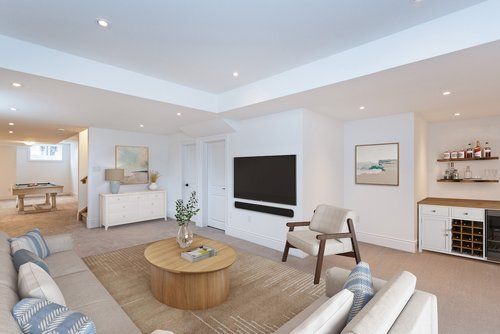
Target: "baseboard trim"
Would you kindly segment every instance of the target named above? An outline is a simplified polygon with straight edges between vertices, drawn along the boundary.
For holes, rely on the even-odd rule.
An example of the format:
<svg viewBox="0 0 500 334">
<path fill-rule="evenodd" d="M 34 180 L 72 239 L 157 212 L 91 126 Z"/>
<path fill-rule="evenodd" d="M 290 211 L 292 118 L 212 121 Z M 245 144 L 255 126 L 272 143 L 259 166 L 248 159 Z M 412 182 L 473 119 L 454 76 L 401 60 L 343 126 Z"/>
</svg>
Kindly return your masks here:
<svg viewBox="0 0 500 334">
<path fill-rule="evenodd" d="M 356 236 L 359 241 L 386 247 L 404 251 L 408 252 L 415 253 L 417 249 L 417 240 L 412 241 L 398 238 L 390 237 L 366 232 L 356 231 Z"/>
<path fill-rule="evenodd" d="M 260 245 L 279 251 L 283 251 L 285 245 L 285 241 L 253 232 L 242 229 L 229 226 L 226 226 L 225 233 L 230 236 L 245 240 Z M 296 249 L 290 249 L 290 255 L 295 256 L 300 258 L 304 258 L 308 255 L 301 251 Z"/>
</svg>

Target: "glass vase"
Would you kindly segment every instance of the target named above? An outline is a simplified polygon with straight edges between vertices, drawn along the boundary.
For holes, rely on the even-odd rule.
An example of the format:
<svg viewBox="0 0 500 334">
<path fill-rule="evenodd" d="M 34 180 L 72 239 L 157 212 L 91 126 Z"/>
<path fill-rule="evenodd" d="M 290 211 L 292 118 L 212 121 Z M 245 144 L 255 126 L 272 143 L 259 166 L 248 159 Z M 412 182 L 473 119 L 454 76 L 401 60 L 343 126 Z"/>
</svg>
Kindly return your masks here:
<svg viewBox="0 0 500 334">
<path fill-rule="evenodd" d="M 187 222 L 179 224 L 179 227 L 176 239 L 177 239 L 177 242 L 181 248 L 186 248 L 190 246 L 192 244 L 193 240 L 193 234 L 190 229 L 189 226 L 189 222 Z"/>
</svg>

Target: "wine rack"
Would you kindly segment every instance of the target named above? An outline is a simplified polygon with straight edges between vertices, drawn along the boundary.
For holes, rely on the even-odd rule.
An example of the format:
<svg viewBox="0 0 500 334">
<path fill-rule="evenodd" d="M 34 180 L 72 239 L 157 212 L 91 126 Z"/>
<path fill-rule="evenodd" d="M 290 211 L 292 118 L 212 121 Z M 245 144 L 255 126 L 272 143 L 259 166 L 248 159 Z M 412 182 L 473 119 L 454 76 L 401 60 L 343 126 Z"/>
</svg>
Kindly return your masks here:
<svg viewBox="0 0 500 334">
<path fill-rule="evenodd" d="M 452 252 L 465 255 L 484 258 L 484 226 L 483 222 L 472 221 L 468 220 L 453 219 L 451 231 L 452 235 L 452 246 L 451 248 Z"/>
</svg>

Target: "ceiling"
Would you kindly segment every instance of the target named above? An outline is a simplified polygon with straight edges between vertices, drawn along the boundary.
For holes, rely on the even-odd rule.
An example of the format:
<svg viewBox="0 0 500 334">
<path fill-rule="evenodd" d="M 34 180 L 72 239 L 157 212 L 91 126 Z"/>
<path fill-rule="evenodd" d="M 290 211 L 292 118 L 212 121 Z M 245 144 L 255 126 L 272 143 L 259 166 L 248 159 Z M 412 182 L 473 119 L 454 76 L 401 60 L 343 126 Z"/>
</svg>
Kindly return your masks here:
<svg viewBox="0 0 500 334">
<path fill-rule="evenodd" d="M 324 87 L 307 91 L 224 113 L 222 116 L 240 119 L 253 117 L 298 108 L 303 108 L 329 115 L 342 120 L 353 120 L 409 112 L 419 113 L 425 120 L 433 122 L 455 119 L 454 113 L 460 113 L 460 118 L 475 118 L 485 116 L 500 115 L 500 97 L 498 89 L 500 85 L 500 41 L 433 58 Z M 451 95 L 443 96 L 444 91 L 450 91 Z M 360 110 L 361 105 L 366 108 Z"/>
<path fill-rule="evenodd" d="M 211 113 L 140 98 L 70 83 L 18 72 L 0 69 L 0 142 L 16 144 L 27 141 L 48 142 L 58 142 L 69 137 L 84 128 L 91 127 L 97 127 L 138 132 L 164 134 L 178 132 L 180 127 L 197 122 L 213 119 L 215 115 Z M 22 82 L 22 88 L 15 88 L 11 86 L 12 82 Z M 9 126 L 10 121 L 15 126 Z M 9 110 L 16 107 L 16 111 Z M 15 132 L 10 135 L 9 131 Z M 181 116 L 176 115 L 181 112 Z"/>
<path fill-rule="evenodd" d="M 140 1 L 124 0 L 118 1 L 78 0 L 26 0 L 20 1 L 0 0 L 0 33 L 9 36 L 169 81 L 215 93 L 223 92 L 397 32 L 481 2 L 477 0 L 446 0 L 417 2 L 409 0 L 327 0 L 305 1 L 300 0 L 206 1 L 181 0 L 163 1 L 144 0 Z M 94 22 L 97 17 L 108 19 L 111 23 L 110 28 L 102 29 Z M 231 75 L 234 71 L 241 73 L 237 79 Z M 86 118 L 79 115 L 76 119 Z"/>
</svg>

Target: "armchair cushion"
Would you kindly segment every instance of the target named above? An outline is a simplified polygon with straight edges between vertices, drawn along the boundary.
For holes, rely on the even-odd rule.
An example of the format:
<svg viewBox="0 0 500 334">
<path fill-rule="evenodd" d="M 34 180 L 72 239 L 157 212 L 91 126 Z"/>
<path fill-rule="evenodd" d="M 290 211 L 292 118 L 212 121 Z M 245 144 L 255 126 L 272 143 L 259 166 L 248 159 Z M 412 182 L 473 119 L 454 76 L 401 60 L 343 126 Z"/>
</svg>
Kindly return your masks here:
<svg viewBox="0 0 500 334">
<path fill-rule="evenodd" d="M 300 230 L 288 232 L 287 236 L 287 240 L 290 244 L 299 249 L 312 256 L 317 256 L 319 251 L 319 247 L 320 241 L 316 239 L 316 235 L 322 234 L 308 229 L 306 230 Z M 344 253 L 352 251 L 352 246 L 350 238 L 343 238 L 341 239 L 332 239 L 326 240 L 325 251 L 324 255 L 330 255 Z"/>
<path fill-rule="evenodd" d="M 319 232 L 325 234 L 330 234 L 348 232 L 348 227 L 346 223 L 347 219 L 350 218 L 355 222 L 355 213 L 352 211 L 347 209 L 339 208 L 333 206 L 322 204 L 317 207 L 311 220 L 309 228 L 314 231 Z"/>
</svg>

